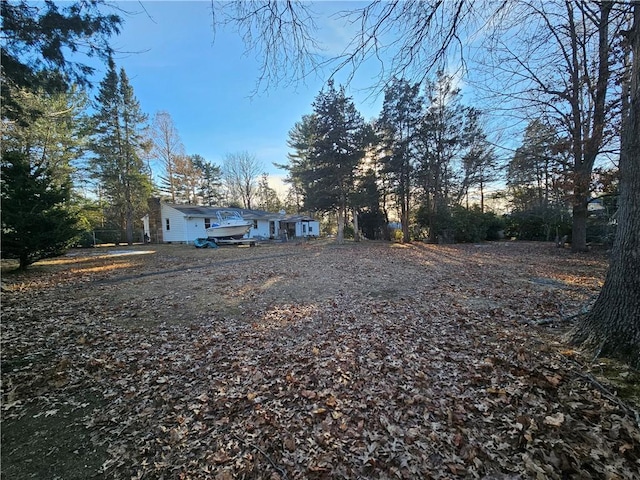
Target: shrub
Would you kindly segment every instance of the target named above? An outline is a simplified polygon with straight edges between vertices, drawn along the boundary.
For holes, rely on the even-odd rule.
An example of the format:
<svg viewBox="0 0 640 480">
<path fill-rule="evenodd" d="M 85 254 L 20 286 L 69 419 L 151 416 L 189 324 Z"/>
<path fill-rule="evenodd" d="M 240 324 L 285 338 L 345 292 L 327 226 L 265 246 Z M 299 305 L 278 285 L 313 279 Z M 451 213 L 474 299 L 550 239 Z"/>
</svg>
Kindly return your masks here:
<svg viewBox="0 0 640 480">
<path fill-rule="evenodd" d="M 439 244 L 454 242 L 467 243 L 480 242 L 486 240 L 499 240 L 500 232 L 504 230 L 505 226 L 504 220 L 491 212 L 483 213 L 477 205 L 469 209 L 456 205 L 438 213 L 434 219 L 433 225 L 429 225 L 429 218 L 426 214 L 426 209 L 420 209 L 417 216 L 418 223 L 430 229 L 435 229 L 435 236 Z"/>
<path fill-rule="evenodd" d="M 505 235 L 521 240 L 550 241 L 558 236 L 570 235 L 571 230 L 570 215 L 562 209 L 558 208 L 537 208 L 524 211 L 515 211 L 507 216 Z"/>
</svg>

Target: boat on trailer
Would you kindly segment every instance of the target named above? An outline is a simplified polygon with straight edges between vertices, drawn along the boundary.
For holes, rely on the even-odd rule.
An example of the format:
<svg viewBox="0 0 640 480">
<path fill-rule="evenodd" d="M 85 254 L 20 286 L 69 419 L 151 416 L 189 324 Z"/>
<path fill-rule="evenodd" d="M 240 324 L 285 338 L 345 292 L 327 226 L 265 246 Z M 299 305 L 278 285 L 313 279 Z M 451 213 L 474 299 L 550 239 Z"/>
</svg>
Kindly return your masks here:
<svg viewBox="0 0 640 480">
<path fill-rule="evenodd" d="M 246 220 L 236 211 L 216 211 L 217 221 L 211 224 L 206 230 L 208 238 L 215 241 L 224 240 L 240 240 L 248 233 L 253 223 Z"/>
</svg>

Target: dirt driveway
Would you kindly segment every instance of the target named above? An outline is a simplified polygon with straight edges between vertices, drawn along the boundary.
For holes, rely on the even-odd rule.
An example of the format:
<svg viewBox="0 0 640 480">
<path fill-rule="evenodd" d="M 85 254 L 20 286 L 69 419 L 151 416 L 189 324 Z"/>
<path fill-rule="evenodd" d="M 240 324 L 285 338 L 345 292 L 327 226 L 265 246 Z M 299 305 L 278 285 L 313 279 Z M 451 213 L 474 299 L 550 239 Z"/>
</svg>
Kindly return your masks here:
<svg viewBox="0 0 640 480">
<path fill-rule="evenodd" d="M 39 263 L 27 275 L 3 275 L 2 316 L 2 472 L 4 478 L 466 478 L 603 478 L 606 472 L 630 479 L 640 464 L 640 433 L 632 410 L 594 382 L 578 354 L 561 342 L 562 320 L 589 304 L 601 284 L 606 266 L 604 254 L 576 256 L 547 244 L 512 243 L 454 246 L 406 245 L 371 242 L 341 245 L 317 241 L 201 250 L 181 245 L 90 250 Z M 625 370 L 622 377 L 632 383 L 635 373 Z"/>
</svg>

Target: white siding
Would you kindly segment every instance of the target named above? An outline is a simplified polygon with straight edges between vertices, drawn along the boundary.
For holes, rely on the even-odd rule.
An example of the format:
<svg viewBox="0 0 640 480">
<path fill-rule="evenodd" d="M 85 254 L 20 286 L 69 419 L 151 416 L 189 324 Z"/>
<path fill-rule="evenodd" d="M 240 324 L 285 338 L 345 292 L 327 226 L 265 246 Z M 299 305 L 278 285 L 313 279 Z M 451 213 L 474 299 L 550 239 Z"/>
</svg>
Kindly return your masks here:
<svg viewBox="0 0 640 480">
<path fill-rule="evenodd" d="M 249 232 L 249 237 L 253 238 L 258 236 L 264 238 L 268 239 L 270 235 L 269 228 L 269 220 L 257 220 L 257 228 L 254 228 L 256 221 L 252 221 L 254 225 Z"/>
<path fill-rule="evenodd" d="M 198 238 L 206 238 L 207 236 L 205 226 L 205 218 L 201 217 L 187 217 L 186 222 L 186 228 L 185 237 L 187 242 L 192 242 Z"/>
<path fill-rule="evenodd" d="M 162 203 L 161 208 L 162 222 L 163 242 L 186 242 L 185 236 L 186 232 L 185 226 L 185 219 L 184 214 L 175 209 Z M 167 230 L 167 218 L 169 221 L 170 230 Z"/>
<path fill-rule="evenodd" d="M 320 225 L 318 221 L 309 221 L 308 224 L 307 231 L 307 235 L 310 236 L 314 236 L 319 237 L 320 235 Z"/>
<path fill-rule="evenodd" d="M 315 221 L 301 221 L 296 223 L 296 236 L 304 237 L 313 236 L 319 236 L 319 222 Z"/>
</svg>

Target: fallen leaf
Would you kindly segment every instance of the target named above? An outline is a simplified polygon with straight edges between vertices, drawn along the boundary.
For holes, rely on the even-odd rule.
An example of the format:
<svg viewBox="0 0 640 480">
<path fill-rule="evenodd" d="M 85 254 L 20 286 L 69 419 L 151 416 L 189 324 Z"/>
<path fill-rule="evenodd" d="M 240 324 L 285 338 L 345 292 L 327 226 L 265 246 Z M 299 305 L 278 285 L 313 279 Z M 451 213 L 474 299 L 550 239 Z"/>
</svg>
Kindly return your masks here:
<svg viewBox="0 0 640 480">
<path fill-rule="evenodd" d="M 550 416 L 546 416 L 544 419 L 544 424 L 557 427 L 562 425 L 564 423 L 565 419 L 564 414 L 560 412 Z"/>
<path fill-rule="evenodd" d="M 303 390 L 300 395 L 308 399 L 313 399 L 317 397 L 317 395 L 315 391 L 307 390 Z"/>
</svg>

